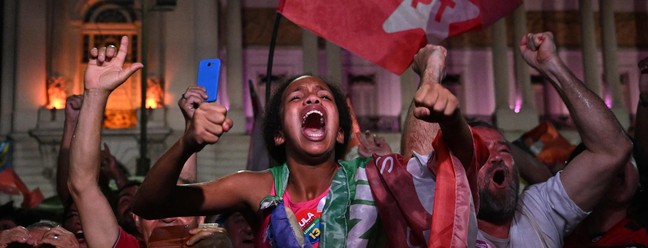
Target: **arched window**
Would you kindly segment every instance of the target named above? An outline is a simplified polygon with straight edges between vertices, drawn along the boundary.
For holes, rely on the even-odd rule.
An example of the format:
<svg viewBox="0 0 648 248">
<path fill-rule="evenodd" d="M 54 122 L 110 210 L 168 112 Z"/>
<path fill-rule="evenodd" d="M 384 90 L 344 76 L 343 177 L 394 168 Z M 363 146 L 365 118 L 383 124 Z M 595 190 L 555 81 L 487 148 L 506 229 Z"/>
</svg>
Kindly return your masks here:
<svg viewBox="0 0 648 248">
<path fill-rule="evenodd" d="M 99 2 L 88 9 L 84 15 L 84 21 L 81 26 L 82 50 L 79 54 L 81 55 L 80 62 L 80 78 L 83 78 L 84 69 L 88 62 L 87 51 L 94 47 L 102 47 L 110 45 L 119 46 L 120 41 L 122 36 L 129 36 L 129 44 L 128 53 L 126 57 L 126 66 L 140 59 L 140 39 L 140 24 L 132 5 L 124 4 L 119 4 L 103 2 Z M 104 127 L 109 128 L 134 128 L 137 124 L 137 110 L 140 105 L 140 94 L 141 90 L 139 86 L 140 78 L 139 73 L 137 73 L 111 94 L 107 105 L 104 123 Z"/>
</svg>

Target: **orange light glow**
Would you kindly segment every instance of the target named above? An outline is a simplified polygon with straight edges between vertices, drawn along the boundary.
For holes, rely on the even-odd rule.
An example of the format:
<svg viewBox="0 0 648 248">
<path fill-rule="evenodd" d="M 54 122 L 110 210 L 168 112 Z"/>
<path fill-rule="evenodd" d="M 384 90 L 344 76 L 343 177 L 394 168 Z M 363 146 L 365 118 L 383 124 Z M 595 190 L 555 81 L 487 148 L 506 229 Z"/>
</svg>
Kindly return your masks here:
<svg viewBox="0 0 648 248">
<path fill-rule="evenodd" d="M 104 128 L 115 129 L 119 129 L 132 128 L 136 126 L 137 122 L 137 115 L 135 110 L 113 110 L 107 109 L 105 112 L 105 118 L 103 124 Z"/>
<path fill-rule="evenodd" d="M 47 85 L 47 104 L 46 108 L 51 109 L 64 109 L 66 101 L 67 95 L 64 89 L 66 83 L 64 78 L 60 77 L 53 77 L 48 80 Z"/>
<path fill-rule="evenodd" d="M 53 98 L 49 98 L 50 101 L 46 108 L 49 109 L 64 109 L 65 107 L 65 99 Z"/>
<path fill-rule="evenodd" d="M 156 99 L 149 97 L 147 93 L 146 106 L 146 108 L 149 109 L 153 109 L 158 108 L 158 104 L 159 105 Z"/>
<path fill-rule="evenodd" d="M 160 107 L 162 104 L 164 93 L 162 89 L 161 83 L 160 79 L 156 78 L 150 78 L 147 80 L 146 103 L 146 108 L 149 109 L 154 109 Z"/>
</svg>

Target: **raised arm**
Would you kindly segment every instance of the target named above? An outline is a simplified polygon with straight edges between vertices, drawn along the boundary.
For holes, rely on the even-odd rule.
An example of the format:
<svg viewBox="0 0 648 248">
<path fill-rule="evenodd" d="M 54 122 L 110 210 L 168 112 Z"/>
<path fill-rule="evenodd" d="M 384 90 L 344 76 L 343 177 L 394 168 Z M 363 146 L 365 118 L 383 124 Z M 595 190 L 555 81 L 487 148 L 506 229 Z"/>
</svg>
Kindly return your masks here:
<svg viewBox="0 0 648 248">
<path fill-rule="evenodd" d="M 57 193 L 62 203 L 67 204 L 70 199 L 70 195 L 67 184 L 69 174 L 70 152 L 70 148 L 73 136 L 77 123 L 83 99 L 83 97 L 79 95 L 72 95 L 67 98 L 65 110 L 65 118 L 63 134 L 61 141 L 57 164 L 57 173 L 56 177 L 57 187 Z"/>
<path fill-rule="evenodd" d="M 100 162 L 100 144 L 103 115 L 108 98 L 111 92 L 125 81 L 135 72 L 144 66 L 140 63 L 135 63 L 124 69 L 123 65 L 127 53 L 128 41 L 127 37 L 122 37 L 118 52 L 114 46 L 99 49 L 93 48 L 90 52 L 90 57 L 84 78 L 84 98 L 77 126 L 72 140 L 70 158 L 70 168 L 68 182 L 70 193 L 77 206 L 86 239 L 90 247 L 112 247 L 118 237 L 119 227 L 116 218 L 106 198 L 102 193 L 97 184 Z"/>
<path fill-rule="evenodd" d="M 545 33 L 529 34 L 522 37 L 520 48 L 527 63 L 545 75 L 550 81 L 563 100 L 567 107 L 583 142 L 587 149 L 569 163 L 561 174 L 561 181 L 569 197 L 582 209 L 586 211 L 592 210 L 602 196 L 607 187 L 618 170 L 622 168 L 629 158 L 632 147 L 631 142 L 613 114 L 599 97 L 585 86 L 567 67 L 558 55 L 552 33 L 546 32 Z"/>
<path fill-rule="evenodd" d="M 431 123 L 419 119 L 414 116 L 414 103 L 412 102 L 409 107 L 405 121 L 403 123 L 403 129 L 401 137 L 401 150 L 400 152 L 404 158 L 411 158 L 414 152 L 421 154 L 430 154 L 434 149 L 431 141 L 437 134 L 440 128 L 437 123 Z"/>
<path fill-rule="evenodd" d="M 530 154 L 515 144 L 510 144 L 511 154 L 519 170 L 521 177 L 526 180 L 529 185 L 543 182 L 547 180 L 553 176 L 551 172 L 548 167 L 543 164 Z"/>
<path fill-rule="evenodd" d="M 178 101 L 178 105 L 180 108 L 184 118 L 185 122 L 185 131 L 187 131 L 190 126 L 191 120 L 195 111 L 201 103 L 205 101 L 207 98 L 206 90 L 202 87 L 198 86 L 189 86 Z M 180 178 L 193 182 L 197 181 L 197 153 L 193 153 L 187 160 L 184 165 L 180 175 Z"/>
<path fill-rule="evenodd" d="M 186 92 L 184 97 L 189 105 L 192 101 L 196 101 L 191 118 L 183 135 L 155 164 L 149 172 L 138 192 L 133 205 L 133 209 L 135 213 L 145 218 L 161 218 L 171 216 L 200 215 L 210 214 L 216 211 L 231 208 L 243 208 L 244 201 L 240 196 L 239 192 L 250 190 L 240 188 L 246 183 L 245 174 L 237 174 L 205 184 L 177 185 L 177 181 L 186 162 L 206 145 L 218 142 L 220 136 L 232 127 L 232 120 L 227 117 L 227 109 L 219 104 L 201 103 L 204 99 L 198 91 L 195 95 Z M 194 206 L 189 208 L 185 206 Z M 242 180 L 237 183 L 238 179 Z M 184 107 L 180 104 L 184 111 Z"/>
<path fill-rule="evenodd" d="M 420 75 L 421 79 L 420 85 L 414 97 L 410 113 L 419 120 L 411 124 L 406 124 L 407 128 L 403 135 L 410 139 L 417 139 L 417 142 L 401 142 L 406 144 L 407 149 L 419 149 L 425 152 L 431 151 L 430 147 L 436 133 L 428 131 L 435 129 L 431 123 L 438 123 L 443 134 L 443 141 L 464 166 L 468 166 L 472 162 L 474 152 L 472 135 L 469 127 L 462 115 L 458 106 L 459 100 L 446 88 L 439 84 L 445 75 L 445 60 L 447 52 L 444 47 L 432 45 L 427 45 L 415 55 L 412 69 Z M 410 121 L 414 118 L 408 117 L 407 120 Z M 425 145 L 426 141 L 430 145 Z M 421 121 L 428 122 L 423 124 Z M 418 137 L 411 137 L 414 135 Z"/>
</svg>

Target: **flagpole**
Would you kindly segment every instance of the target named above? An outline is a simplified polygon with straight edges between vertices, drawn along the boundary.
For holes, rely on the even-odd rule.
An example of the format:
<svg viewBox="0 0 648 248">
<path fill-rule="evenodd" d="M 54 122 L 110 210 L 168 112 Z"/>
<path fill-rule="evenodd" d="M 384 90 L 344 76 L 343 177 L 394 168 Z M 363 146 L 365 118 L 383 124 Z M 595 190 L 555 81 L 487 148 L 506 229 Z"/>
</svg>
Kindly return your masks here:
<svg viewBox="0 0 648 248">
<path fill-rule="evenodd" d="M 277 12 L 272 33 L 271 41 L 269 49 L 269 53 L 267 66 L 266 79 L 265 106 L 267 106 L 269 102 L 271 95 L 272 69 L 273 65 L 274 49 L 275 49 L 277 36 L 280 20 L 282 16 L 279 12 Z"/>
</svg>

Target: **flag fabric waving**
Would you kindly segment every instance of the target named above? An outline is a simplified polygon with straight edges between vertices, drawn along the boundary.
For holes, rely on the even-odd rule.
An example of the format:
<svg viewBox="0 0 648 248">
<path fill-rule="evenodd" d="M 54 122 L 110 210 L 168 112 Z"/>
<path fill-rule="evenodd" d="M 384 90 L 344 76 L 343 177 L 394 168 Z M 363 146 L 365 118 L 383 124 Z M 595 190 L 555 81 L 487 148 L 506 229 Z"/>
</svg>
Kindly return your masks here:
<svg viewBox="0 0 648 248">
<path fill-rule="evenodd" d="M 389 71 L 400 74 L 408 67 L 417 51 L 427 43 L 437 44 L 444 39 L 467 31 L 484 27 L 509 14 L 522 3 L 522 0 L 498 0 L 494 1 L 478 0 L 357 0 L 352 1 L 342 0 L 314 1 L 308 0 L 281 0 L 278 10 L 282 15 L 303 28 L 307 29 L 355 54 L 381 66 Z"/>
</svg>

